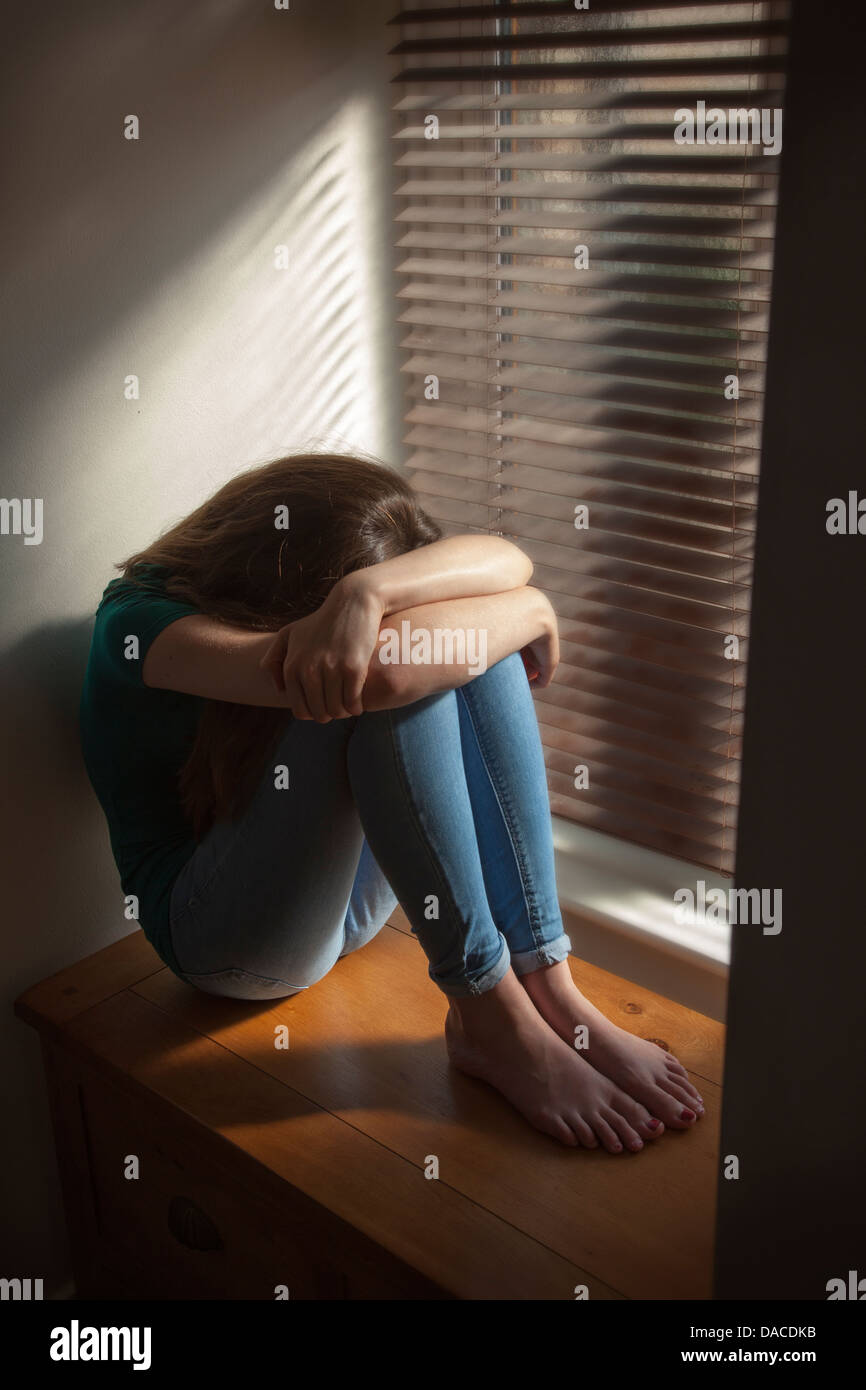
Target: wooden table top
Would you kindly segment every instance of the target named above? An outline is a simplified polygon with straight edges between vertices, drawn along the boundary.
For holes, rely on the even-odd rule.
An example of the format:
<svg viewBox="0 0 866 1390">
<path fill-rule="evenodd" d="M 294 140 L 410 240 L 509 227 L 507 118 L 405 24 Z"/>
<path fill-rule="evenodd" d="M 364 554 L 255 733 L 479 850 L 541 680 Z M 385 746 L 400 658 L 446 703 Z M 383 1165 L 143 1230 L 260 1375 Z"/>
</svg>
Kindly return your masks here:
<svg viewBox="0 0 866 1390">
<path fill-rule="evenodd" d="M 573 957 L 571 969 L 587 996 L 622 1028 L 667 1043 L 693 1076 L 706 1102 L 706 1115 L 691 1131 L 667 1133 L 636 1155 L 569 1149 L 530 1128 L 493 1089 L 450 1068 L 442 1034 L 447 1001 L 428 979 L 426 959 L 399 911 L 374 941 L 344 959 L 313 989 L 284 1000 L 254 1004 L 204 995 L 173 976 L 138 931 L 33 987 L 16 1002 L 18 1016 L 132 1087 L 145 1087 L 215 1134 L 275 1192 L 286 1181 L 455 1296 L 470 1299 L 574 1299 L 578 1284 L 594 1299 L 704 1299 L 710 1297 L 724 1032 L 721 1024 Z M 430 1155 L 438 1157 L 439 1179 L 424 1177 Z M 282 1028 L 288 1028 L 289 1048 L 274 1046 Z"/>
</svg>

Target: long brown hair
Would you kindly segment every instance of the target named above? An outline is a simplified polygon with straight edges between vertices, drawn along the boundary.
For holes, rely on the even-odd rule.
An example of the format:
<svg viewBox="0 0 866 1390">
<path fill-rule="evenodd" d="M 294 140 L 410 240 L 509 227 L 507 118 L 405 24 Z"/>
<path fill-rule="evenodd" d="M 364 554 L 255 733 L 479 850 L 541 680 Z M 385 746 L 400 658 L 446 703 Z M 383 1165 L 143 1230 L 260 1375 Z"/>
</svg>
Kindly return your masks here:
<svg viewBox="0 0 866 1390">
<path fill-rule="evenodd" d="M 143 579 L 139 566 L 163 566 L 165 592 L 193 605 L 205 614 L 255 631 L 274 631 L 318 609 L 341 576 L 436 541 L 441 528 L 421 509 L 409 483 L 394 471 L 362 456 L 313 453 L 282 457 L 238 475 L 156 541 L 117 566 L 128 579 Z M 238 815 L 251 796 L 276 739 L 290 716 L 284 710 L 207 700 L 204 705 L 195 743 L 179 777 L 182 804 L 197 839 L 217 820 Z"/>
</svg>

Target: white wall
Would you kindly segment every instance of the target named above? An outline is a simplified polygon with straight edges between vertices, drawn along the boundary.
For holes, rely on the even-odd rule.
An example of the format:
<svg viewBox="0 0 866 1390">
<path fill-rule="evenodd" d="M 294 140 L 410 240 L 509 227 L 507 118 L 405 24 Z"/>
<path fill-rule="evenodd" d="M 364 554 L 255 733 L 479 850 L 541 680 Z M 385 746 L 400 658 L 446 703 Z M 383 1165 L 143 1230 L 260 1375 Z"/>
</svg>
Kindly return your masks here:
<svg viewBox="0 0 866 1390">
<path fill-rule="evenodd" d="M 0 1276 L 43 1277 L 47 1293 L 68 1278 L 68 1259 L 37 1038 L 11 1014 L 14 997 L 37 980 L 128 933 L 105 826 L 79 760 L 76 717 L 92 612 L 117 560 L 144 544 L 242 467 L 305 445 L 368 449 L 385 460 L 399 460 L 400 401 L 391 277 L 389 91 L 392 0 L 292 0 L 290 12 L 276 12 L 269 0 L 102 0 L 16 0 L 4 12 L 7 154 L 2 371 L 5 398 L 0 497 L 44 498 L 44 539 L 34 546 L 13 535 L 0 535 L 3 605 L 2 719 L 5 802 L 2 821 L 5 1007 L 0 1017 L 5 1122 L 0 1178 L 5 1210 L 0 1230 Z M 124 117 L 140 117 L 140 141 L 123 139 Z M 291 270 L 274 269 L 276 244 L 289 245 Z M 124 399 L 124 378 L 139 376 L 141 399 Z"/>
</svg>

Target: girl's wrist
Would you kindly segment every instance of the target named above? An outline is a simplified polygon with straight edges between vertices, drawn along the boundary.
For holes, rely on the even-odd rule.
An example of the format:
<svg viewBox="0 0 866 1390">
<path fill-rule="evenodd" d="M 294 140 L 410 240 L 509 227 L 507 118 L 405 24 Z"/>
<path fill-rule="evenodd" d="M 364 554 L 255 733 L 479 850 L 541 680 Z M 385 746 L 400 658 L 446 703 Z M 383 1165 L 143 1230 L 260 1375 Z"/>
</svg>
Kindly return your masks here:
<svg viewBox="0 0 866 1390">
<path fill-rule="evenodd" d="M 337 601 L 354 609 L 359 615 L 372 616 L 379 622 L 386 614 L 386 601 L 374 572 L 376 565 L 350 572 L 337 582 L 332 593 Z"/>
</svg>

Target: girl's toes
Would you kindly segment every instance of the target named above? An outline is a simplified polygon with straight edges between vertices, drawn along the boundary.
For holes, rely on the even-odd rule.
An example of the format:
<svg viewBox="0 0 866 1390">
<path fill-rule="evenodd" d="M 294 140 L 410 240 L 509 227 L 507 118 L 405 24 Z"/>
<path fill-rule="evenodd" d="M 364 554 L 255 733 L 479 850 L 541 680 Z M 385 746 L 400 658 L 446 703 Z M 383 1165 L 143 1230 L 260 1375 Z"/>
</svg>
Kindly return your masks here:
<svg viewBox="0 0 866 1390">
<path fill-rule="evenodd" d="M 665 1125 L 658 1117 L 652 1116 L 648 1116 L 646 1120 L 642 1121 L 636 1126 L 640 1134 L 646 1139 L 653 1139 L 658 1138 L 664 1133 Z"/>
<path fill-rule="evenodd" d="M 694 1095 L 683 1086 L 672 1080 L 660 1083 L 661 1088 L 684 1106 L 692 1110 L 696 1110 L 704 1107 L 699 1107 Z"/>
<path fill-rule="evenodd" d="M 666 1053 L 664 1056 L 665 1063 L 668 1069 L 672 1072 L 680 1075 L 684 1077 L 687 1075 L 686 1070 L 682 1064 L 672 1054 Z"/>
<path fill-rule="evenodd" d="M 644 1140 L 658 1138 L 664 1130 L 664 1124 L 656 1117 L 651 1115 L 647 1108 L 642 1104 L 638 1102 L 628 1105 L 624 1104 L 619 1107 L 621 1112 L 634 1129 Z"/>
<path fill-rule="evenodd" d="M 579 1141 L 572 1129 L 559 1114 L 549 1114 L 544 1117 L 543 1121 L 538 1123 L 538 1127 L 569 1147 L 579 1147 Z"/>
<path fill-rule="evenodd" d="M 573 1132 L 582 1146 L 591 1149 L 598 1148 L 598 1140 L 591 1127 L 580 1115 L 568 1115 L 568 1122 Z"/>
<path fill-rule="evenodd" d="M 664 1089 L 670 1092 L 672 1085 L 678 1088 L 676 1093 L 688 1107 L 697 1109 L 701 1114 L 705 1108 L 702 1097 L 690 1080 L 687 1074 L 681 1069 L 677 1071 L 669 1067 L 665 1075 L 658 1078 L 658 1084 Z"/>
<path fill-rule="evenodd" d="M 700 1108 L 704 1108 L 704 1102 L 702 1097 L 698 1091 L 690 1081 L 687 1079 L 680 1083 L 687 1091 Z"/>
<path fill-rule="evenodd" d="M 618 1135 L 623 1145 L 626 1149 L 637 1152 L 644 1147 L 644 1143 L 640 1135 L 619 1110 L 610 1109 L 605 1112 L 605 1118 Z"/>
<path fill-rule="evenodd" d="M 623 1145 L 618 1135 L 613 1128 L 601 1115 L 593 1116 L 592 1127 L 599 1140 L 606 1150 L 611 1153 L 619 1153 L 623 1151 Z"/>
<path fill-rule="evenodd" d="M 670 1088 L 661 1083 L 658 1088 L 653 1106 L 654 1115 L 662 1121 L 667 1126 L 674 1129 L 683 1129 L 691 1127 L 695 1120 L 695 1113 L 690 1106 L 686 1105 L 672 1094 Z"/>
</svg>

